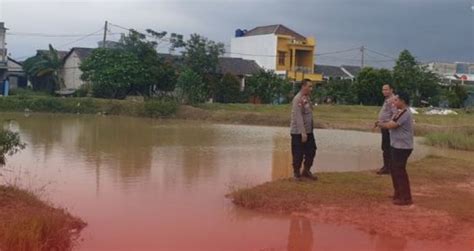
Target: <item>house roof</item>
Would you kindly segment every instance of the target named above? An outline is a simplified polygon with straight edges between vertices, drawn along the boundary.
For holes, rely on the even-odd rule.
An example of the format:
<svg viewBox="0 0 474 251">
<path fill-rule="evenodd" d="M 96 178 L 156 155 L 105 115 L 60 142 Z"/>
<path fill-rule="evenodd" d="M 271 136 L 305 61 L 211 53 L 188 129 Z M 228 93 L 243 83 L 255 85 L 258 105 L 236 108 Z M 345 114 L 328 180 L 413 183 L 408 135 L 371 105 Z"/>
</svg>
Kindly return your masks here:
<svg viewBox="0 0 474 251">
<path fill-rule="evenodd" d="M 241 58 L 221 57 L 222 58 L 219 58 L 218 73 L 225 74 L 229 73 L 235 75 L 243 75 L 254 74 L 261 70 L 260 66 L 253 60 L 246 60 Z"/>
<path fill-rule="evenodd" d="M 8 57 L 8 61 L 11 61 L 21 66 L 22 66 L 24 61 L 18 61 L 10 57 Z"/>
<path fill-rule="evenodd" d="M 323 65 L 315 65 L 314 70 L 314 72 L 320 74 L 324 76 L 322 77 L 329 77 L 338 78 L 336 77 L 342 78 L 349 77 L 339 66 Z"/>
<path fill-rule="evenodd" d="M 74 46 L 63 58 L 63 60 L 66 60 L 74 51 L 78 57 L 81 61 L 85 60 L 91 54 L 95 48 L 76 47 L 75 47 Z"/>
<path fill-rule="evenodd" d="M 267 35 L 266 34 L 286 35 L 291 36 L 299 40 L 304 40 L 307 38 L 306 37 L 281 24 L 274 24 L 276 25 L 261 26 L 257 27 L 246 32 L 244 36 Z"/>
<path fill-rule="evenodd" d="M 58 50 L 57 52 L 60 60 L 62 60 L 66 57 L 69 52 L 70 51 L 60 51 Z M 49 53 L 49 50 L 37 50 L 37 55 L 45 54 Z"/>
<path fill-rule="evenodd" d="M 345 69 L 347 71 L 352 75 L 356 77 L 359 73 L 361 71 L 361 67 L 360 66 L 356 66 L 342 65 L 341 67 Z"/>
</svg>

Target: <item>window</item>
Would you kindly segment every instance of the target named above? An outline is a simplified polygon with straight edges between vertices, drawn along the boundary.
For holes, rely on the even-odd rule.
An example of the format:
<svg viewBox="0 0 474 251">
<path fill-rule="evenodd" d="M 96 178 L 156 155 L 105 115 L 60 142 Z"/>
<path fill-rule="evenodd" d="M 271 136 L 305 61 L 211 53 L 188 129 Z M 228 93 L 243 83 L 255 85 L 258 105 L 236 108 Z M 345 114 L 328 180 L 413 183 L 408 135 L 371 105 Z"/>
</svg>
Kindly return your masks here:
<svg viewBox="0 0 474 251">
<path fill-rule="evenodd" d="M 284 52 L 278 52 L 278 64 L 282 66 L 286 65 L 285 64 L 286 53 Z"/>
</svg>

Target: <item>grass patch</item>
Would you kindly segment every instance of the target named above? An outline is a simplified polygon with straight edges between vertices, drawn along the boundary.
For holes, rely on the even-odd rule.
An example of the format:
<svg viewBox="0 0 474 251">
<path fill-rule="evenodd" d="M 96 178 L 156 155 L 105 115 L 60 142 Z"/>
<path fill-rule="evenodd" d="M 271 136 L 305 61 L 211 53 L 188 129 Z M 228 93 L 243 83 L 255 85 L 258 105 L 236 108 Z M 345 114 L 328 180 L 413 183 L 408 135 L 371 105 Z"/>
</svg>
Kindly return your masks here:
<svg viewBox="0 0 474 251">
<path fill-rule="evenodd" d="M 259 124 L 282 126 L 288 126 L 290 122 L 290 117 L 291 107 L 288 105 L 264 105 L 242 104 L 203 104 L 194 108 L 193 111 L 200 110 L 206 115 L 206 119 L 223 122 L 261 125 Z M 314 108 L 315 125 L 317 128 L 340 129 L 348 129 L 366 131 L 371 131 L 378 114 L 380 107 L 371 106 L 345 105 L 320 105 Z M 462 110 L 456 110 L 459 115 L 448 115 L 444 116 L 436 115 L 425 115 L 423 109 L 418 109 L 421 114 L 414 115 L 415 123 L 415 133 L 419 136 L 423 136 L 435 132 L 444 132 L 447 130 L 465 131 L 466 130 L 474 130 L 474 113 Z M 183 118 L 191 117 L 187 111 L 188 108 L 184 107 L 179 114 Z"/>
<path fill-rule="evenodd" d="M 38 112 L 94 114 L 99 113 L 103 114 L 131 116 L 154 117 L 169 117 L 176 113 L 178 106 L 176 102 L 169 100 L 159 100 L 151 99 L 144 102 L 140 102 L 127 100 L 118 100 L 87 98 L 62 98 L 47 96 L 28 96 L 19 95 L 15 96 L 4 97 L 0 98 L 0 111 L 9 112 L 20 112 L 27 111 Z"/>
<path fill-rule="evenodd" d="M 474 151 L 474 128 L 470 129 L 448 132 L 442 132 L 430 133 L 426 135 L 424 143 L 429 145 L 460 150 L 467 150 Z"/>
<path fill-rule="evenodd" d="M 30 251 L 43 250 L 69 250 L 73 247 L 75 239 L 86 224 L 81 220 L 72 216 L 64 210 L 55 208 L 48 204 L 40 200 L 31 192 L 19 189 L 12 186 L 0 186 L 0 250 Z"/>
<path fill-rule="evenodd" d="M 297 182 L 289 179 L 270 182 L 255 187 L 237 190 L 229 195 L 235 204 L 251 209 L 270 212 L 288 213 L 307 210 L 312 207 L 323 205 L 337 205 L 343 207 L 360 207 L 372 203 L 386 202 L 391 200 L 387 197 L 393 193 L 391 179 L 385 176 L 377 176 L 372 172 L 348 172 L 344 173 L 319 173 L 320 180 L 316 182 Z M 474 178 L 474 164 L 467 161 L 436 157 L 428 157 L 422 160 L 409 164 L 408 170 L 416 205 L 427 209 L 444 211 L 456 218 L 474 223 L 472 212 L 474 208 L 474 195 L 472 189 Z"/>
</svg>

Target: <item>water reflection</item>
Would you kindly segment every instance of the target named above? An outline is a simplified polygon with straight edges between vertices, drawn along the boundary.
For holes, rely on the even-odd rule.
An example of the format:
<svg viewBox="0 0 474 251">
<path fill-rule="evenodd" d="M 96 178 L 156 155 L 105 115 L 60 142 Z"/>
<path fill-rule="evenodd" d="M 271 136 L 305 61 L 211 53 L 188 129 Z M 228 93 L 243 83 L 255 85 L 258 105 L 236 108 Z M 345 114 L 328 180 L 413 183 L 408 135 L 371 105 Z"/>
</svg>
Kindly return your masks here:
<svg viewBox="0 0 474 251">
<path fill-rule="evenodd" d="M 85 219 L 90 224 L 83 234 L 85 240 L 81 247 L 84 250 L 230 250 L 257 250 L 262 247 L 275 247 L 279 250 L 314 250 L 313 238 L 317 235 L 319 250 L 340 245 L 340 238 L 352 237 L 351 243 L 359 242 L 359 250 L 374 250 L 373 242 L 368 243 L 369 237 L 359 230 L 339 228 L 326 224 L 313 225 L 306 219 L 271 216 L 237 208 L 224 197 L 231 187 L 253 186 L 268 181 L 291 176 L 291 153 L 289 149 L 288 128 L 224 125 L 183 121 L 171 121 L 118 117 L 34 114 L 27 118 L 21 114 L 0 114 L 0 121 L 9 120 L 5 126 L 20 131 L 22 139 L 29 145 L 25 150 L 7 160 L 12 170 L 22 167 L 34 177 L 33 182 L 39 187 L 52 181 L 52 185 L 48 187 L 51 201 L 68 208 Z M 325 130 L 317 130 L 318 149 L 314 171 L 331 171 L 364 170 L 377 168 L 379 163 L 379 134 Z M 380 239 L 382 251 L 384 240 Z"/>
<path fill-rule="evenodd" d="M 290 225 L 288 239 L 287 251 L 313 251 L 313 235 L 312 226 L 310 220 L 306 218 L 302 217 L 292 217 L 290 221 Z"/>
</svg>

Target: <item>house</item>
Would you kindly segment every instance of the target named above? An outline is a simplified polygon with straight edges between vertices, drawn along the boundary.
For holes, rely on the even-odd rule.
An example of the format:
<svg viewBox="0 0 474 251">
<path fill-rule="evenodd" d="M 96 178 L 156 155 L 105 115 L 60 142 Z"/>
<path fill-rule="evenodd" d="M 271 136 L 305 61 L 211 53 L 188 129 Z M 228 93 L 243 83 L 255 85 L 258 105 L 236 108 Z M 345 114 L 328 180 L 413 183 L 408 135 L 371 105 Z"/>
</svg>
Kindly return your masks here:
<svg viewBox="0 0 474 251">
<path fill-rule="evenodd" d="M 341 68 L 352 80 L 356 78 L 357 77 L 359 73 L 362 69 L 360 66 L 356 66 L 342 65 Z"/>
<path fill-rule="evenodd" d="M 93 52 L 94 48 L 86 48 L 76 47 L 71 49 L 68 53 L 64 55 L 63 62 L 63 67 L 61 71 L 61 75 L 65 85 L 66 89 L 78 89 L 85 83 L 81 78 L 82 72 L 79 67 L 84 60 Z M 245 87 L 245 78 L 256 73 L 261 69 L 255 61 L 251 60 L 245 60 L 241 58 L 234 58 L 220 57 L 218 63 L 218 74 L 222 75 L 229 73 L 237 77 L 241 83 L 241 88 Z M 159 53 L 159 56 L 165 60 L 165 62 L 172 64 L 181 64 L 181 56 L 169 54 Z"/>
<path fill-rule="evenodd" d="M 6 32 L 7 28 L 5 26 L 3 22 L 0 22 L 0 81 L 1 81 L 6 77 L 6 73 L 8 68 L 7 63 L 8 59 L 6 45 Z"/>
<path fill-rule="evenodd" d="M 361 69 L 359 66 L 349 66 L 345 65 L 341 66 L 321 65 L 315 65 L 314 68 L 314 72 L 322 75 L 323 80 L 327 81 L 328 80 L 332 80 L 336 79 L 341 80 L 354 80 Z"/>
<path fill-rule="evenodd" d="M 247 30 L 236 29 L 235 37 L 231 39 L 231 51 L 230 53 L 232 57 L 240 57 L 247 60 L 253 60 L 261 67 L 268 70 L 273 70 L 278 74 L 297 81 L 307 78 L 313 81 L 322 81 L 322 75 L 314 72 L 315 52 L 316 40 L 312 37 L 306 37 L 296 32 L 281 24 L 276 25 L 262 26 L 247 31 Z"/>
<path fill-rule="evenodd" d="M 57 53 L 60 60 L 63 60 L 65 56 L 70 52 L 68 51 L 61 51 L 57 50 Z M 49 54 L 49 50 L 37 50 L 36 55 L 37 56 L 39 56 L 45 54 Z"/>
<path fill-rule="evenodd" d="M 91 54 L 94 49 L 93 48 L 89 48 L 73 47 L 63 58 L 63 66 L 61 70 L 61 75 L 66 89 L 77 89 L 81 87 L 85 83 L 81 78 L 82 72 L 79 67 L 84 60 Z"/>
<path fill-rule="evenodd" d="M 441 84 L 446 85 L 457 83 L 462 83 L 470 85 L 474 85 L 474 63 L 468 63 L 458 62 L 450 63 L 436 62 L 432 62 L 425 65 L 427 69 L 440 76 L 443 80 Z"/>
<path fill-rule="evenodd" d="M 8 57 L 7 60 L 7 74 L 10 84 L 10 89 L 14 89 L 19 87 L 23 88 L 27 88 L 28 82 L 25 71 L 23 69 L 23 64 L 20 62 Z"/>
<path fill-rule="evenodd" d="M 248 60 L 240 58 L 224 57 L 220 57 L 218 63 L 218 72 L 220 75 L 231 74 L 238 78 L 241 84 L 241 90 L 244 90 L 245 86 L 245 82 L 247 77 L 257 73 L 263 69 L 253 60 Z"/>
</svg>

